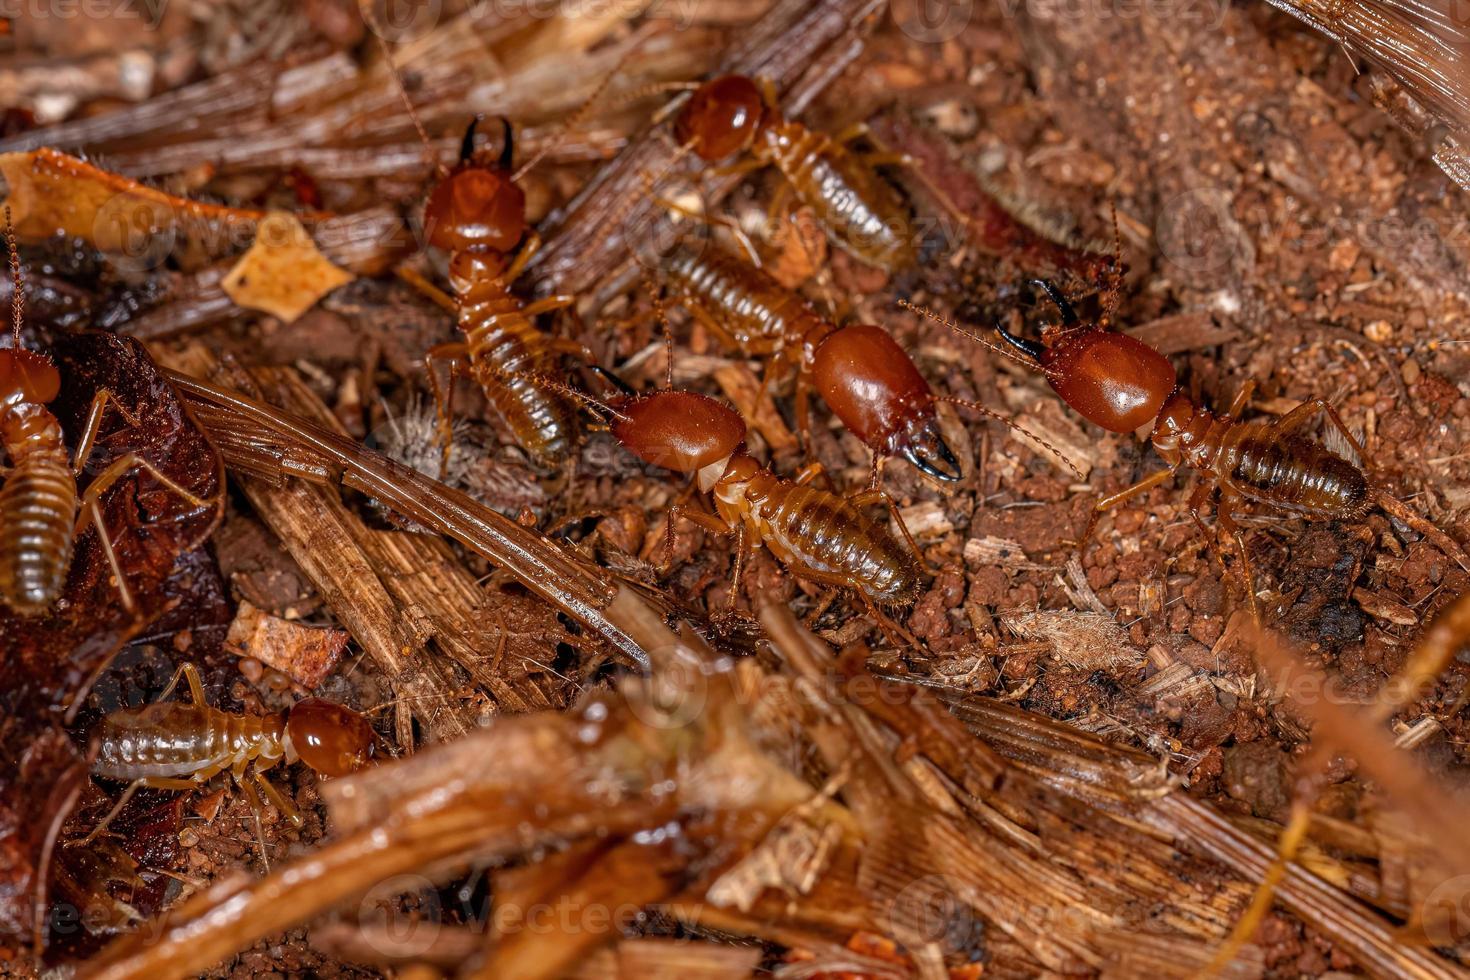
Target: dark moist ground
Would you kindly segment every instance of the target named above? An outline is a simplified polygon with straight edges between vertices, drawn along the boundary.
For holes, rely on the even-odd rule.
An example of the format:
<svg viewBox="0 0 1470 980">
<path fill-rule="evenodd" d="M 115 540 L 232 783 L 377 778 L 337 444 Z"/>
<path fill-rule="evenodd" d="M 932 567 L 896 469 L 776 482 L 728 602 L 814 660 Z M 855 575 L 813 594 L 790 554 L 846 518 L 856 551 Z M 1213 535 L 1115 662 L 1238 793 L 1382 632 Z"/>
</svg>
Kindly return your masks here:
<svg viewBox="0 0 1470 980">
<path fill-rule="evenodd" d="M 1254 413 L 1268 419 L 1311 397 L 1329 398 L 1366 443 L 1368 459 L 1385 484 L 1463 539 L 1451 516 L 1468 506 L 1470 341 L 1461 328 L 1467 290 L 1465 198 L 1372 104 L 1346 53 L 1265 7 L 1182 6 L 1102 19 L 1071 10 L 1053 20 L 985 3 L 953 40 L 918 42 L 888 24 L 807 120 L 831 129 L 865 118 L 916 123 L 953 141 L 957 163 L 1041 229 L 1110 248 L 1109 207 L 1116 207 L 1129 271 L 1116 321 L 1173 353 L 1185 391 L 1222 408 L 1248 378 L 1257 382 Z M 903 621 L 928 647 L 898 662 L 1164 755 L 1194 793 L 1236 813 L 1280 820 L 1289 798 L 1291 762 L 1303 747 L 1304 719 L 1265 694 L 1245 650 L 1225 633 L 1243 598 L 1237 556 L 1202 537 L 1187 509 L 1184 479 L 1106 517 L 1071 577 L 1065 540 L 1080 532 L 1097 494 L 1121 489 L 1160 464 L 1137 438 L 1104 434 L 1063 411 L 1045 385 L 971 343 L 895 309 L 899 294 L 977 318 L 1019 308 L 1033 327 L 1048 309 L 1029 305 L 1016 264 L 957 244 L 931 235 L 923 269 L 891 281 L 834 250 L 810 295 L 844 314 L 893 327 L 940 391 L 1019 414 L 1090 472 L 1085 486 L 997 425 L 949 419 L 951 441 L 972 465 L 959 486 L 927 485 L 904 463 L 890 465 L 885 484 L 908 516 L 936 575 Z M 1348 699 L 1368 699 L 1407 656 L 1419 622 L 1466 588 L 1466 575 L 1429 544 L 1376 512 L 1359 523 L 1305 523 L 1263 513 L 1245 522 L 1256 584 L 1276 625 L 1337 679 Z M 380 351 L 371 387 L 396 406 L 421 385 L 420 352 L 452 335 L 450 321 L 387 281 L 359 282 L 288 328 L 269 321 L 210 331 L 202 339 L 253 362 L 298 364 L 359 436 L 383 433 L 381 409 L 356 405 L 364 349 Z M 566 489 L 532 481 L 486 421 L 483 401 L 463 387 L 458 398 L 470 421 L 470 483 L 513 514 L 527 509 L 621 571 L 652 576 L 637 554 L 654 546 L 677 481 L 631 464 L 602 433 L 589 437 Z M 237 502 L 215 545 L 235 597 L 323 624 L 330 619 L 296 568 Z M 199 793 L 185 804 L 184 845 L 171 868 L 192 887 L 242 864 L 259 869 L 254 825 L 243 799 Z M 1465 664 L 1460 663 L 1400 721 L 1439 724 L 1418 752 L 1450 786 L 1463 782 Z M 718 608 L 729 585 L 728 543 L 683 525 L 670 587 L 680 598 Z M 299 930 L 248 950 L 212 976 L 357 975 L 311 949 Z M 1351 964 L 1290 916 L 1275 915 L 1260 935 L 1275 975 L 1316 975 Z M 269 810 L 262 830 L 272 862 L 284 861 L 322 836 L 312 776 L 297 767 L 278 772 L 309 816 L 299 832 Z M 817 409 L 816 455 L 845 487 L 867 479 L 868 453 Z M 818 610 L 821 591 L 793 580 L 764 552 L 749 565 L 745 595 L 786 595 L 801 614 Z M 702 330 L 681 326 L 680 374 L 695 389 L 719 392 L 708 375 L 723 352 Z M 813 623 L 829 640 L 889 645 L 855 607 L 839 597 Z M 1358 820 L 1370 796 L 1343 766 L 1322 801 L 1327 814 Z M 282 693 L 218 675 L 213 690 L 259 708 L 286 703 Z M 593 339 L 623 360 L 657 339 L 647 323 Z M 364 664 L 350 671 L 341 696 L 366 707 L 387 699 Z M 762 211 L 773 183 L 752 183 L 726 204 L 743 219 Z M 1175 663 L 1208 682 L 1183 686 L 1152 681 Z M 777 262 L 783 273 L 803 279 L 803 254 L 788 248 Z M 572 171 L 545 180 L 554 196 L 570 193 L 579 177 Z M 649 384 L 662 373 L 656 357 L 628 380 Z M 790 451 L 775 462 L 789 472 L 800 460 Z"/>
</svg>

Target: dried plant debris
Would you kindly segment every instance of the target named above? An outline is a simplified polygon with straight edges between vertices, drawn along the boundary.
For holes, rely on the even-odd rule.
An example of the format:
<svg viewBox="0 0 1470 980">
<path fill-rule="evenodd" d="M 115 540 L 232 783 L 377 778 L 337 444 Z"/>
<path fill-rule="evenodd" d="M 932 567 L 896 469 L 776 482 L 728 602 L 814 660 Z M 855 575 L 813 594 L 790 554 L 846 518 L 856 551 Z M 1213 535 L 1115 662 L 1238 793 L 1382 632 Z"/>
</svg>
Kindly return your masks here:
<svg viewBox="0 0 1470 980">
<path fill-rule="evenodd" d="M 1470 629 L 1470 374 L 1463 85 L 1453 60 L 1466 32 L 1442 11 L 1401 3 L 1229 5 L 1122 16 L 1028 6 L 780 0 L 418 6 L 327 0 L 252 8 L 236 1 L 160 11 L 157 24 L 28 9 L 0 25 L 0 184 L 24 250 L 25 344 L 56 359 L 65 390 L 54 405 L 73 447 L 98 387 L 117 392 L 81 487 L 134 448 L 190 496 L 130 471 L 102 500 L 139 613 L 127 617 L 93 528 L 82 531 L 63 600 L 40 618 L 0 617 L 0 972 L 53 968 L 87 977 L 907 977 L 1466 976 L 1464 774 L 1470 757 L 1463 646 Z M 186 791 L 140 789 L 86 847 L 123 787 L 86 774 L 96 722 L 113 709 L 153 703 L 184 664 L 198 668 L 207 705 L 267 727 L 309 696 L 357 710 L 371 726 L 378 768 L 331 780 L 286 758 L 269 773 L 288 807 L 253 810 L 227 770 Z M 815 367 L 826 326 L 770 352 L 761 325 L 675 311 L 665 343 L 660 258 L 674 243 L 749 257 L 826 321 L 887 332 L 924 378 L 959 473 L 936 475 L 808 404 L 833 378 Z M 753 507 L 744 535 L 723 533 L 728 503 L 619 445 L 618 383 L 715 397 L 743 416 L 750 459 L 809 494 L 851 495 L 915 571 L 912 604 L 884 605 L 794 572 L 786 550 L 751 546 L 783 529 L 838 567 L 865 560 L 838 520 Z M 1180 396 L 1219 415 L 1250 385 L 1241 421 L 1282 426 L 1323 398 L 1341 417 L 1304 422 L 1251 504 L 1214 493 L 1251 474 L 1174 464 L 1167 444 L 1080 411 L 1058 346 L 1126 335 L 1159 353 Z M 691 85 L 731 71 L 772 83 L 752 143 L 709 161 L 684 121 Z M 503 386 L 535 381 L 580 410 L 577 440 L 534 467 L 497 404 Z M 1330 453 L 1370 477 L 1367 514 L 1345 507 L 1331 520 L 1268 506 Z M 468 171 L 455 210 L 495 212 L 469 231 L 505 241 L 442 250 L 430 190 Z M 880 240 L 905 235 L 913 261 L 889 263 L 831 223 L 872 193 Z M 505 366 L 450 385 L 447 427 L 434 392 L 463 340 Z M 557 357 L 534 379 L 514 366 L 523 331 Z M 771 164 L 773 136 L 835 171 Z"/>
<path fill-rule="evenodd" d="M 263 218 L 257 226 L 254 242 L 221 282 L 221 287 L 238 305 L 272 314 L 287 324 L 296 320 L 326 294 L 352 280 L 353 276 L 325 258 L 299 221 L 289 213 L 275 212 Z"/>
<path fill-rule="evenodd" d="M 307 689 L 317 688 L 336 667 L 350 638 L 350 634 L 344 630 L 309 628 L 272 615 L 242 600 L 225 640 L 232 652 L 249 657 L 285 674 Z"/>
</svg>

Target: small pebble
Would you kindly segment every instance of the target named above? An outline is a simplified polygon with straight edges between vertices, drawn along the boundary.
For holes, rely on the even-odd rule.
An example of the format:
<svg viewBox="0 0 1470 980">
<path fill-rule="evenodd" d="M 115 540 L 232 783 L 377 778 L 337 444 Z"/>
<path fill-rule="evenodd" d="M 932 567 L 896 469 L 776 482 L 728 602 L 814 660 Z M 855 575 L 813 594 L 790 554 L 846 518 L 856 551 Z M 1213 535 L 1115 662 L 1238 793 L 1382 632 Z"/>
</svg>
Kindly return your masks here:
<svg viewBox="0 0 1470 980">
<path fill-rule="evenodd" d="M 1386 343 L 1392 339 L 1394 331 L 1393 327 L 1388 321 L 1380 320 L 1368 324 L 1364 329 L 1364 333 L 1367 338 L 1378 343 Z"/>
</svg>

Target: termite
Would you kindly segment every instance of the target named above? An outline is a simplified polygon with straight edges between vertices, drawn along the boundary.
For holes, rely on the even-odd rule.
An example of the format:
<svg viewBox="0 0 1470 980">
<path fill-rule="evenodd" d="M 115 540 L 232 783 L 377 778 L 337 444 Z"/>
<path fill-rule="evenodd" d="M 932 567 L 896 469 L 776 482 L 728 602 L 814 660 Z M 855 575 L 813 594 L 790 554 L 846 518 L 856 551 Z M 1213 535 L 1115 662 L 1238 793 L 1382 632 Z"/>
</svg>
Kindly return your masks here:
<svg viewBox="0 0 1470 980">
<path fill-rule="evenodd" d="M 601 374 L 626 392 L 604 402 L 550 379 L 545 380 L 608 418 L 610 433 L 627 451 L 647 463 L 694 477 L 694 488 L 712 496 L 715 513 L 675 504 L 667 515 L 665 553 L 672 553 L 674 524 L 680 516 L 711 532 L 735 538 L 735 568 L 726 613 L 733 613 L 751 544 L 764 544 L 794 574 L 815 582 L 855 591 L 886 632 L 891 623 L 881 608 L 905 608 L 916 599 L 924 566 L 922 555 L 887 492 L 874 487 L 846 497 L 811 485 L 824 468 L 814 461 L 793 479 L 781 478 L 750 455 L 745 446 L 746 424 L 736 410 L 709 396 L 670 388 L 647 393 L 634 393 L 607 371 Z M 884 503 L 902 535 L 902 540 L 863 511 L 864 506 Z M 668 382 L 672 384 L 672 339 L 664 322 L 669 353 Z"/>
<path fill-rule="evenodd" d="M 829 137 L 783 116 L 771 81 L 727 74 L 698 86 L 680 110 L 673 127 L 679 143 L 707 163 L 715 163 L 739 154 L 750 154 L 748 159 L 725 169 L 739 173 L 774 165 L 784 175 L 788 189 L 812 211 L 832 242 L 861 260 L 891 273 L 914 265 L 919 259 L 907 206 L 894 187 L 876 172 L 875 166 L 909 162 L 905 156 L 882 149 L 866 154 L 853 153 L 847 145 L 870 133 L 862 123 Z"/>
<path fill-rule="evenodd" d="M 412 272 L 403 277 L 456 316 L 465 340 L 434 346 L 425 356 L 430 384 L 438 408 L 445 467 L 450 458 L 452 429 L 450 398 L 455 374 L 467 375 L 478 384 L 512 436 L 536 466 L 553 470 L 566 461 L 578 439 L 577 407 L 562 394 L 530 380 L 553 372 L 561 355 L 570 354 L 592 364 L 594 357 L 585 346 L 546 333 L 535 324 L 536 316 L 574 305 L 577 298 L 558 294 L 526 304 L 510 288 L 542 245 L 539 235 L 528 226 L 525 194 L 517 182 L 546 155 L 546 148 L 513 172 L 514 144 L 511 122 L 502 118 L 504 138 L 498 160 L 492 161 L 474 150 L 477 117 L 466 129 L 457 166 L 440 174 L 425 203 L 423 222 L 427 244 L 450 253 L 448 275 L 454 295 L 450 298 Z M 435 153 L 383 34 L 374 27 L 385 61 L 413 126 L 430 157 Z M 579 120 L 602 94 L 611 77 L 600 84 L 572 118 Z M 377 21 L 365 0 L 358 5 L 371 28 Z M 448 387 L 440 380 L 439 365 L 448 366 Z"/>
<path fill-rule="evenodd" d="M 9 461 L 9 468 L 0 468 L 5 483 L 0 488 L 0 600 L 20 616 L 33 617 L 46 613 L 62 593 L 77 537 L 90 525 L 94 527 L 116 581 L 121 600 L 128 612 L 136 612 L 136 603 L 119 562 L 99 504 L 102 495 L 120 479 L 137 469 L 145 470 L 162 485 L 197 507 L 208 503 L 168 478 L 143 457 L 131 453 L 117 458 L 79 494 L 77 479 L 91 454 L 109 403 L 133 425 L 138 422 L 106 388 L 96 391 L 74 457 L 69 461 L 61 424 L 47 406 L 61 393 L 61 374 L 47 356 L 21 347 L 21 331 L 24 320 L 24 282 L 9 208 L 5 209 L 5 234 L 13 283 L 12 312 L 13 347 L 0 350 L 0 445 Z"/>
<path fill-rule="evenodd" d="M 453 308 L 466 339 L 432 348 L 426 360 L 448 452 L 449 392 L 440 381 L 439 364 L 475 379 L 521 449 L 540 467 L 550 469 L 566 461 L 577 440 L 577 406 L 563 395 L 531 380 L 553 372 L 559 357 L 568 354 L 590 363 L 595 359 L 585 346 L 544 332 L 536 325 L 535 316 L 573 305 L 575 296 L 549 296 L 526 305 L 510 288 L 540 246 L 540 236 L 527 227 L 524 193 L 511 173 L 514 145 L 511 124 L 503 119 L 504 139 L 498 161 L 490 164 L 474 152 L 474 123 L 465 134 L 460 164 L 434 186 L 425 206 L 424 223 L 428 243 L 450 253 L 448 276 L 454 293 Z"/>
<path fill-rule="evenodd" d="M 207 705 L 197 669 L 191 664 L 183 664 L 155 703 L 106 714 L 95 734 L 99 749 L 90 771 L 99 778 L 130 782 L 116 804 L 79 845 L 90 843 L 107 827 L 139 788 L 185 791 L 196 789 L 217 774 L 228 770 L 258 819 L 262 806 L 252 781 L 294 826 L 304 823 L 300 811 L 265 777 L 265 772 L 282 761 L 289 763 L 299 760 L 321 775 L 335 777 L 349 774 L 367 765 L 377 737 L 364 717 L 353 709 L 318 698 L 305 698 L 277 715 L 258 716 L 230 713 Z M 166 701 L 182 676 L 186 680 L 192 702 Z"/>
<path fill-rule="evenodd" d="M 669 514 L 669 528 L 680 515 L 711 532 L 736 536 L 736 564 L 731 601 L 739 591 L 750 541 L 764 545 L 797 576 L 855 591 L 875 613 L 880 606 L 905 607 L 917 597 L 923 559 L 885 490 L 873 488 L 845 497 L 810 484 L 823 471 L 817 462 L 803 469 L 794 480 L 779 477 L 752 457 L 745 448 L 746 424 L 734 409 L 708 396 L 684 391 L 662 390 L 609 401 L 611 433 L 625 449 L 647 463 L 694 476 L 699 492 L 712 494 L 715 514 L 677 505 Z M 901 530 L 902 541 L 861 509 L 871 503 L 885 503 Z"/>
<path fill-rule="evenodd" d="M 1061 314 L 1061 325 L 1045 327 L 1039 342 L 1017 336 L 998 323 L 994 329 L 1013 350 L 997 347 L 969 330 L 919 307 L 902 304 L 1042 373 L 1053 390 L 1078 414 L 1108 431 L 1123 433 L 1149 428 L 1149 441 L 1168 467 L 1098 501 L 1078 545 L 1086 541 L 1101 514 L 1164 483 L 1188 466 L 1202 477 L 1187 504 L 1198 525 L 1203 528 L 1202 512 L 1212 493 L 1218 491 L 1217 518 L 1220 531 L 1230 536 L 1238 554 L 1252 616 L 1261 621 L 1242 532 L 1233 517 L 1235 509 L 1244 501 L 1313 519 L 1358 520 L 1375 505 L 1419 530 L 1463 566 L 1468 562 L 1458 545 L 1371 480 L 1361 463 L 1365 452 L 1333 406 L 1324 399 L 1314 397 L 1272 422 L 1241 421 L 1256 383 L 1248 380 L 1223 414 L 1198 405 L 1179 387 L 1175 369 L 1166 357 L 1143 341 L 1080 319 L 1065 295 L 1051 280 L 1029 281 L 1046 294 Z M 1352 458 L 1329 448 L 1307 435 L 1307 425 L 1323 415 Z"/>
<path fill-rule="evenodd" d="M 810 442 L 808 390 L 813 387 L 847 428 L 874 453 L 871 486 L 879 484 L 883 459 L 899 455 L 921 471 L 940 480 L 957 481 L 963 476 L 958 460 L 942 436 L 936 411 L 937 402 L 950 402 L 1025 432 L 1018 424 L 974 402 L 948 395 L 936 395 L 905 349 L 884 328 L 867 324 L 838 326 L 820 315 L 803 297 L 783 286 L 769 273 L 723 249 L 678 246 L 661 263 L 662 279 L 679 303 L 716 336 L 749 356 L 773 355 L 767 377 L 781 374 L 792 361 L 797 371 L 796 420 L 803 441 Z M 1029 432 L 1025 433 L 1044 446 L 1045 442 Z"/>
</svg>

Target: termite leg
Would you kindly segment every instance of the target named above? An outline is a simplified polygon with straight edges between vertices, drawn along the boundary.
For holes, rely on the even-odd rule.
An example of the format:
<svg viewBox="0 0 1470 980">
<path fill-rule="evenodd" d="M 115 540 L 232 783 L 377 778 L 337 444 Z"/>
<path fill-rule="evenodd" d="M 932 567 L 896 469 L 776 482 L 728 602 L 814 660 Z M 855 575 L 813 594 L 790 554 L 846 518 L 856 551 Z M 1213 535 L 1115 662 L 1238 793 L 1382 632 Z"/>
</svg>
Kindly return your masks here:
<svg viewBox="0 0 1470 980">
<path fill-rule="evenodd" d="M 811 454 L 813 450 L 813 442 L 811 432 L 810 393 L 811 386 L 807 379 L 807 373 L 803 371 L 798 373 L 795 385 L 795 420 L 799 444 L 804 454 Z"/>
<path fill-rule="evenodd" d="M 887 641 L 897 646 L 906 643 L 918 648 L 922 649 L 926 646 L 911 632 L 888 616 L 864 593 L 857 591 L 858 595 Z"/>
<path fill-rule="evenodd" d="M 757 268 L 763 267 L 760 257 L 749 237 L 735 220 L 727 216 L 712 217 L 701 211 L 697 211 L 682 204 L 654 193 L 650 177 L 645 172 L 643 176 L 650 195 L 651 202 L 667 211 L 709 226 L 726 228 L 744 253 L 748 261 Z"/>
<path fill-rule="evenodd" d="M 726 601 L 726 614 L 735 614 L 737 601 L 742 590 L 743 580 L 748 562 L 749 552 L 746 530 L 744 523 L 739 523 L 735 529 L 735 564 L 731 589 Z"/>
<path fill-rule="evenodd" d="M 454 298 L 432 283 L 415 269 L 408 266 L 399 266 L 394 270 L 396 275 L 434 303 L 452 314 L 458 314 L 458 305 Z"/>
<path fill-rule="evenodd" d="M 696 506 L 677 503 L 670 508 L 667 520 L 665 534 L 665 550 L 664 563 L 666 571 L 672 559 L 675 522 L 681 517 L 706 530 L 726 537 L 734 532 L 723 520 L 716 515 L 706 513 Z"/>
<path fill-rule="evenodd" d="M 706 176 L 712 178 L 735 177 L 742 177 L 751 173 L 764 169 L 767 165 L 764 161 L 753 158 L 741 160 L 706 171 Z"/>
<path fill-rule="evenodd" d="M 1325 414 L 1329 423 L 1346 439 L 1348 444 L 1358 456 L 1357 462 L 1360 466 L 1366 451 L 1349 429 L 1335 408 L 1328 402 L 1320 398 L 1315 398 L 1298 406 L 1275 422 L 1273 426 L 1279 433 L 1285 434 L 1303 426 L 1319 412 Z"/>
<path fill-rule="evenodd" d="M 1255 390 L 1256 384 L 1255 379 L 1248 379 L 1242 386 L 1232 401 L 1226 413 L 1227 417 L 1238 418 L 1248 406 Z"/>
<path fill-rule="evenodd" d="M 1203 542 L 1208 542 L 1211 536 L 1210 531 L 1202 516 L 1213 488 L 1212 483 L 1200 482 L 1193 490 L 1188 500 L 1187 507 Z M 1210 551 L 1212 561 L 1222 582 L 1228 578 L 1228 573 L 1218 548 Z"/>
<path fill-rule="evenodd" d="M 181 678 L 186 679 L 192 702 L 201 705 L 205 703 L 204 693 L 200 676 L 196 667 L 191 663 L 182 663 L 175 672 L 169 683 L 160 694 L 156 700 L 160 702 L 166 700 L 173 692 Z"/>
<path fill-rule="evenodd" d="M 1099 500 L 1093 507 L 1087 524 L 1079 538 L 1070 544 L 1081 551 L 1091 537 L 1103 513 L 1151 490 L 1174 476 L 1174 470 L 1161 470 L 1150 475 L 1123 490 Z"/>
<path fill-rule="evenodd" d="M 95 526 L 98 538 L 114 574 L 121 600 L 128 612 L 135 612 L 137 607 L 116 553 L 100 507 L 100 497 L 117 481 L 135 470 L 143 470 L 168 489 L 196 507 L 206 506 L 208 502 L 167 477 L 149 461 L 135 453 L 130 453 L 115 460 L 88 486 L 81 499 L 78 518 L 73 535 L 79 535 L 89 523 Z"/>
<path fill-rule="evenodd" d="M 132 781 L 124 791 L 117 802 L 96 827 L 84 838 L 69 846 L 86 846 L 98 837 L 121 811 L 138 789 L 144 788 L 179 791 L 188 791 L 196 788 L 197 784 L 193 780 L 167 777 L 145 777 Z"/>
<path fill-rule="evenodd" d="M 927 562 L 902 517 L 895 503 L 887 491 L 880 488 L 869 488 L 848 499 L 855 506 L 860 507 L 875 503 L 881 503 L 885 505 L 901 533 L 907 545 L 921 568 L 929 571 Z"/>
<path fill-rule="evenodd" d="M 773 237 L 787 207 L 792 191 L 790 184 L 783 181 L 777 188 L 767 209 L 766 217 L 765 237 L 769 240 Z"/>
<path fill-rule="evenodd" d="M 301 827 L 304 823 L 304 819 L 300 811 L 269 779 L 261 769 L 253 768 L 250 773 L 259 784 L 262 791 L 269 802 L 296 827 Z"/>
<path fill-rule="evenodd" d="M 519 312 L 525 316 L 532 317 L 545 313 L 569 307 L 577 303 L 577 297 L 565 295 L 556 295 L 535 301 L 522 308 Z"/>
<path fill-rule="evenodd" d="M 1261 622 L 1259 605 L 1256 594 L 1253 577 L 1242 531 L 1233 519 L 1232 513 L 1238 498 L 1234 493 L 1222 492 L 1217 511 L 1217 520 L 1221 533 L 1230 535 L 1239 556 L 1241 574 L 1244 580 L 1249 607 L 1253 621 L 1259 626 Z"/>
<path fill-rule="evenodd" d="M 770 386 L 779 376 L 785 373 L 788 360 L 785 349 L 779 349 L 768 361 L 762 375 L 762 380 L 753 403 L 753 411 L 759 412 L 762 404 L 767 399 Z M 805 395 L 802 386 L 803 372 L 799 371 L 796 384 L 799 399 Z M 770 409 L 773 414 L 779 416 L 779 412 L 773 399 L 770 403 Z"/>
<path fill-rule="evenodd" d="M 80 475 L 95 448 L 97 438 L 108 404 L 113 405 L 131 427 L 137 427 L 141 424 L 139 419 L 123 405 L 109 389 L 102 388 L 95 393 L 75 451 L 73 462 L 73 475 Z"/>
<path fill-rule="evenodd" d="M 526 236 L 517 252 L 516 256 L 506 271 L 505 279 L 509 284 L 519 278 L 530 261 L 542 249 L 542 240 L 538 232 L 533 229 Z"/>
<path fill-rule="evenodd" d="M 442 449 L 441 472 L 447 472 L 452 445 L 452 400 L 455 375 L 466 372 L 470 364 L 468 345 L 462 341 L 435 345 L 425 354 L 425 365 L 438 419 Z M 441 381 L 438 366 L 442 362 L 449 362 L 447 381 Z"/>
<path fill-rule="evenodd" d="M 821 462 L 813 460 L 802 467 L 792 478 L 793 482 L 797 485 L 805 485 L 813 481 L 816 477 L 821 476 L 828 490 L 835 493 L 836 489 L 825 467 Z"/>
<path fill-rule="evenodd" d="M 259 847 L 263 864 L 268 872 L 270 867 L 264 839 L 263 822 L 263 807 L 259 796 L 255 789 L 247 779 L 247 763 L 243 761 L 232 768 L 233 779 L 240 790 L 252 812 L 257 832 L 257 843 Z"/>
</svg>

